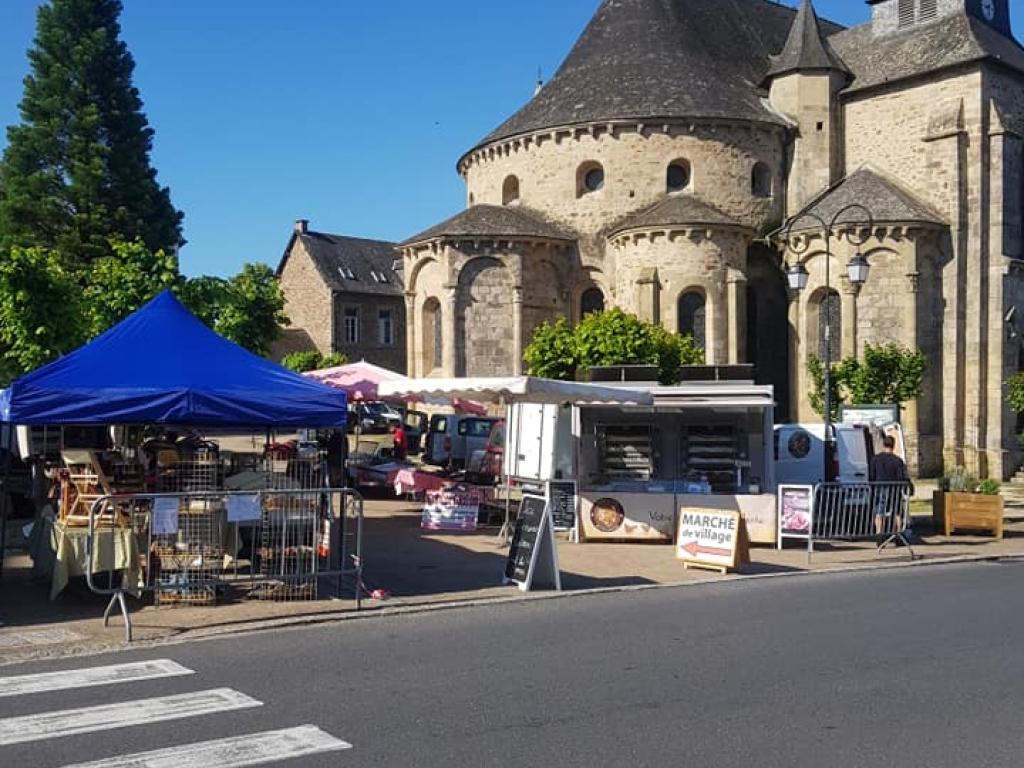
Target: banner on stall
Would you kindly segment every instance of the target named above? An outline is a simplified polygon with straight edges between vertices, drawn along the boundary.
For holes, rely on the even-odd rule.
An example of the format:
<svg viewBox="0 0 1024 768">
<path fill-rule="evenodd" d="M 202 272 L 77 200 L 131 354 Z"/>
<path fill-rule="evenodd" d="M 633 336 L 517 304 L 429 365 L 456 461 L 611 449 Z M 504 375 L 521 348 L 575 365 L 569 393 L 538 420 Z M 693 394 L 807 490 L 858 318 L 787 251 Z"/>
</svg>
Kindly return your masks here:
<svg viewBox="0 0 1024 768">
<path fill-rule="evenodd" d="M 513 532 L 504 574 L 504 583 L 515 583 L 524 592 L 534 589 L 548 589 L 561 590 L 561 584 L 551 507 L 545 496 L 524 494 Z"/>
<path fill-rule="evenodd" d="M 749 562 L 749 541 L 746 534 L 742 516 L 739 512 L 709 509 L 683 507 L 680 511 L 677 535 L 677 558 L 683 561 L 685 567 L 696 567 L 717 570 L 723 573 Z"/>
<path fill-rule="evenodd" d="M 778 515 L 778 548 L 782 548 L 784 539 L 810 540 L 812 536 L 814 513 L 814 487 L 810 485 L 779 485 L 777 493 Z"/>
<path fill-rule="evenodd" d="M 420 527 L 425 530 L 444 531 L 473 531 L 477 530 L 480 507 L 483 500 L 483 494 L 477 490 L 467 489 L 444 489 L 438 490 L 426 491 Z"/>
</svg>

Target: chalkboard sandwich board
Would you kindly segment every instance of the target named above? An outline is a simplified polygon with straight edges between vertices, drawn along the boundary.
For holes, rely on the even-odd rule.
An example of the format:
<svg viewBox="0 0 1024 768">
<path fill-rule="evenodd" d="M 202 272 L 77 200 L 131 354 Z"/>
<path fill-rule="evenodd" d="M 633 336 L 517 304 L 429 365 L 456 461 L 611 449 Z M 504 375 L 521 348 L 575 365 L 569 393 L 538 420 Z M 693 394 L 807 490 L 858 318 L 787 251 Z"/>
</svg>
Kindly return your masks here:
<svg viewBox="0 0 1024 768">
<path fill-rule="evenodd" d="M 575 481 L 550 481 L 547 485 L 552 511 L 552 517 L 555 531 L 573 531 L 576 526 L 577 487 Z"/>
<path fill-rule="evenodd" d="M 723 573 L 749 561 L 749 547 L 742 516 L 739 512 L 685 507 L 680 510 L 676 549 L 678 558 L 684 562 L 684 567 L 705 568 Z"/>
<path fill-rule="evenodd" d="M 516 583 L 521 591 L 529 591 L 535 588 L 561 589 L 560 576 L 557 561 L 557 551 L 554 536 L 551 508 L 544 496 L 524 495 L 512 536 L 504 573 L 505 583 Z"/>
</svg>

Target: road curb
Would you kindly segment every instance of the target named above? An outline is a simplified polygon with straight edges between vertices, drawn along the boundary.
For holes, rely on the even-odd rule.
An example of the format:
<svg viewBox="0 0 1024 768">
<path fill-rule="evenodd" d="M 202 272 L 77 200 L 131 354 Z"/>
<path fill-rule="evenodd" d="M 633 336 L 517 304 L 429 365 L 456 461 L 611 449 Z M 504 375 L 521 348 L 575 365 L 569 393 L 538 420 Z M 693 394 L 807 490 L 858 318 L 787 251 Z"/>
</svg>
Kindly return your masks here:
<svg viewBox="0 0 1024 768">
<path fill-rule="evenodd" d="M 731 574 L 723 578 L 693 581 L 622 585 L 557 592 L 538 592 L 408 605 L 381 606 L 356 612 L 352 610 L 239 622 L 208 629 L 187 630 L 173 636 L 142 640 L 131 643 L 113 642 L 94 644 L 79 648 L 64 648 L 58 655 L 40 647 L 23 657 L 0 660 L 0 667 L 50 659 L 87 657 L 123 650 L 143 650 L 203 641 L 229 639 L 276 630 L 296 630 L 351 621 L 364 621 L 509 604 L 519 604 L 621 593 L 742 584 L 747 582 L 775 579 L 838 575 L 851 573 L 1011 560 L 1024 558 L 1023 551 L 997 554 L 967 555 L 842 565 L 814 570 L 800 570 L 758 574 Z"/>
</svg>

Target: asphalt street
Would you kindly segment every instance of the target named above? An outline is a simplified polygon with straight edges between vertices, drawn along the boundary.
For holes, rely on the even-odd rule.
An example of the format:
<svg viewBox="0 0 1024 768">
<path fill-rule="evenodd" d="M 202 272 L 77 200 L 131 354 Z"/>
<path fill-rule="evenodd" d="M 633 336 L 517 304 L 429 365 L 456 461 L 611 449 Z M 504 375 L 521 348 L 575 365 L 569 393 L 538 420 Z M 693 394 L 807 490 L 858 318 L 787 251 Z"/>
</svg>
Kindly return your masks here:
<svg viewBox="0 0 1024 768">
<path fill-rule="evenodd" d="M 1024 755 L 1024 621 L 1021 561 L 762 580 L 531 602 L 342 623 L 131 652 L 0 668 L 0 766 L 53 767 L 94 762 L 98 766 L 242 766 L 292 753 L 300 756 L 272 764 L 363 768 L 367 766 L 756 766 L 763 768 L 882 766 L 945 768 L 1020 766 Z M 148 760 L 111 759 L 155 750 L 174 750 Z"/>
</svg>

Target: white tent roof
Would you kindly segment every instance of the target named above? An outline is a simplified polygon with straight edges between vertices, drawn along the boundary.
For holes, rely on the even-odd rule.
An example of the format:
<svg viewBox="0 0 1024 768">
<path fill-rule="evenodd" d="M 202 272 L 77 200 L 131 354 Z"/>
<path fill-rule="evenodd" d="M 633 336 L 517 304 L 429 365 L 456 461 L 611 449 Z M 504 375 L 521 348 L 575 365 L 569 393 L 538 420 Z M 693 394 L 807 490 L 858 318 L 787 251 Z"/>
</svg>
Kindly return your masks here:
<svg viewBox="0 0 1024 768">
<path fill-rule="evenodd" d="M 649 391 L 575 382 L 570 382 L 528 377 L 501 377 L 497 378 L 412 379 L 402 382 L 382 382 L 379 389 L 380 397 L 455 397 L 478 401 L 505 404 L 520 402 L 533 403 L 608 403 L 649 405 L 653 403 L 653 397 Z"/>
</svg>

